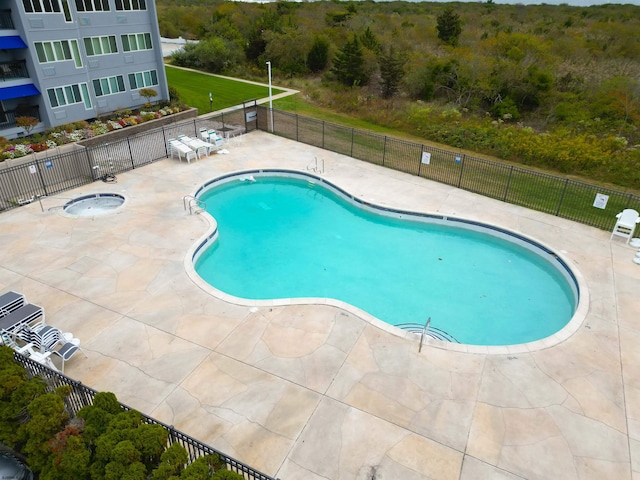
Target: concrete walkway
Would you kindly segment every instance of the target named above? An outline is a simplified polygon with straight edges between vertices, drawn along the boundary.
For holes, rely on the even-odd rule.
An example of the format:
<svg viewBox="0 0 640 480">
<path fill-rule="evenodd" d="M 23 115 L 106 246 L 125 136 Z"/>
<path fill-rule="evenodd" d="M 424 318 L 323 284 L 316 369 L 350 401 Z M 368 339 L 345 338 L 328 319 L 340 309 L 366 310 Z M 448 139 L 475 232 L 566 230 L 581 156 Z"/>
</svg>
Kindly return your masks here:
<svg viewBox="0 0 640 480">
<path fill-rule="evenodd" d="M 118 184 L 96 183 L 44 200 L 44 214 L 37 203 L 0 214 L 0 292 L 14 289 L 45 308 L 47 322 L 79 337 L 89 358 L 77 355 L 65 365 L 67 374 L 96 389 L 115 392 L 119 399 L 281 480 L 354 479 L 619 479 L 640 478 L 640 267 L 631 262 L 635 252 L 619 240 L 609 241 L 609 233 L 255 131 L 240 144 L 229 145 L 229 153 L 186 164 L 170 158 L 118 176 Z M 325 160 L 325 177 L 353 194 L 383 205 L 460 216 L 495 224 L 528 235 L 561 252 L 582 273 L 590 293 L 587 317 L 574 334 L 556 346 L 526 353 L 486 354 L 456 352 L 428 345 L 418 354 L 417 343 L 377 327 L 345 310 L 331 305 L 241 306 L 217 299 L 194 283 L 184 270 L 185 255 L 210 227 L 206 216 L 185 214 L 181 199 L 207 180 L 228 172 L 250 168 L 276 167 L 306 170 L 316 156 Z M 114 214 L 92 218 L 68 218 L 56 206 L 88 192 L 118 192 L 128 197 L 124 207 Z"/>
</svg>

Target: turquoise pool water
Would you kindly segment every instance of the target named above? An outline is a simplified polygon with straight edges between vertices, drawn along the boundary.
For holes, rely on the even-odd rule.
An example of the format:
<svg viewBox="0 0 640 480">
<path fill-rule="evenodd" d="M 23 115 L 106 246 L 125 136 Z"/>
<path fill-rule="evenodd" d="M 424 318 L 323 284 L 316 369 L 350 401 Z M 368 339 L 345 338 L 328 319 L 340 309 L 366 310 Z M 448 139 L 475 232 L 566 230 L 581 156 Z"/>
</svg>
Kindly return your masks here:
<svg viewBox="0 0 640 480">
<path fill-rule="evenodd" d="M 529 342 L 547 337 L 565 326 L 575 311 L 576 297 L 566 275 L 548 259 L 516 243 L 482 232 L 440 224 L 381 215 L 361 208 L 320 184 L 297 178 L 255 176 L 255 181 L 236 180 L 206 188 L 199 197 L 218 224 L 218 238 L 197 255 L 195 270 L 207 282 L 218 290 L 237 297 L 259 300 L 313 297 L 333 298 L 351 304 L 392 325 L 415 322 L 423 323 L 431 316 L 431 325 L 443 330 L 462 343 L 476 345 L 505 345 Z"/>
</svg>

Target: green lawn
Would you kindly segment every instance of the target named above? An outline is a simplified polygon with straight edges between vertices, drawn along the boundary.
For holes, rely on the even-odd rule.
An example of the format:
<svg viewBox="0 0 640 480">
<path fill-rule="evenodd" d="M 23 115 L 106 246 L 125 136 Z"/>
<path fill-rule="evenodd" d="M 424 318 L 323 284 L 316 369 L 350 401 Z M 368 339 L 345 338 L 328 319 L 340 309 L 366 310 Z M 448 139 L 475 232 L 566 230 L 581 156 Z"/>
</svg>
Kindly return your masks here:
<svg viewBox="0 0 640 480">
<path fill-rule="evenodd" d="M 268 97 L 269 93 L 268 86 L 257 85 L 197 72 L 187 71 L 167 65 L 165 69 L 169 86 L 175 88 L 179 93 L 181 103 L 198 108 L 200 114 L 219 110 L 241 104 L 245 101 Z M 281 94 L 282 90 L 272 88 L 272 95 Z M 213 99 L 213 108 L 210 108 L 209 95 L 211 91 Z"/>
</svg>

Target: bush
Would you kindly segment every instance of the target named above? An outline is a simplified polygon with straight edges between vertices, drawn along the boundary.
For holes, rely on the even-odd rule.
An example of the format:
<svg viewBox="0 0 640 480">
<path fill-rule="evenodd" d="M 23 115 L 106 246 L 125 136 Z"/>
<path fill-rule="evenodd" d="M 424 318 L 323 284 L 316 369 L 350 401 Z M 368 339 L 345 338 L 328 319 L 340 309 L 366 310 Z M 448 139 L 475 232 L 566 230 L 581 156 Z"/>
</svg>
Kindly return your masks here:
<svg viewBox="0 0 640 480">
<path fill-rule="evenodd" d="M 69 419 L 64 402 L 71 391 L 69 386 L 61 386 L 53 393 L 46 393 L 46 385 L 40 377 L 29 378 L 23 367 L 14 361 L 14 352 L 10 347 L 0 346 L 0 442 L 14 449 L 18 457 L 26 455 L 27 464 L 41 480 L 55 480 L 101 478 L 117 478 L 163 480 L 182 478 L 195 480 L 205 479 L 240 480 L 244 477 L 226 470 L 226 465 L 218 455 L 205 455 L 188 464 L 188 453 L 176 442 L 167 448 L 169 432 L 160 425 L 147 423 L 145 417 L 137 411 L 124 409 L 113 393 L 103 392 L 95 394 L 92 405 L 82 407 L 75 418 Z"/>
</svg>

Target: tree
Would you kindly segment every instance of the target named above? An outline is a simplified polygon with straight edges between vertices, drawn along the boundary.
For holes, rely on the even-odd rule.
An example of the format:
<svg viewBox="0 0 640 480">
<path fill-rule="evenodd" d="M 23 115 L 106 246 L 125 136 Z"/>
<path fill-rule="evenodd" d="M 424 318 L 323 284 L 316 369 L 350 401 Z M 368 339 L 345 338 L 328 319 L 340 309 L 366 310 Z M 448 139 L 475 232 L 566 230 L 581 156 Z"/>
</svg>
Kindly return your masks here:
<svg viewBox="0 0 640 480">
<path fill-rule="evenodd" d="M 400 83 L 404 75 L 404 67 L 406 59 L 402 53 L 395 50 L 393 46 L 390 46 L 386 49 L 382 49 L 379 58 L 379 67 L 380 71 L 382 96 L 385 98 L 390 98 L 398 91 Z"/>
<path fill-rule="evenodd" d="M 37 118 L 30 116 L 20 116 L 16 118 L 16 122 L 17 126 L 23 128 L 28 136 L 30 132 L 39 122 Z"/>
<path fill-rule="evenodd" d="M 336 76 L 337 80 L 347 86 L 357 86 L 364 85 L 369 81 L 364 66 L 364 56 L 360 45 L 356 36 L 354 35 L 352 41 L 347 41 L 343 47 L 336 55 L 333 61 L 332 73 Z"/>
<path fill-rule="evenodd" d="M 377 54 L 380 53 L 381 47 L 380 43 L 371 29 L 367 27 L 360 37 L 360 41 L 363 46 Z"/>
<path fill-rule="evenodd" d="M 307 55 L 307 67 L 311 72 L 316 73 L 325 69 L 328 63 L 329 57 L 329 41 L 324 37 L 320 36 L 316 36 L 312 45 Z"/>
<path fill-rule="evenodd" d="M 144 88 L 139 91 L 139 94 L 147 100 L 146 105 L 149 106 L 151 98 L 152 98 L 158 95 L 157 91 L 155 89 L 151 88 Z"/>
<path fill-rule="evenodd" d="M 462 22 L 458 14 L 454 12 L 453 8 L 447 7 L 437 18 L 437 24 L 436 28 L 438 32 L 438 38 L 447 44 L 455 47 L 458 43 L 459 37 L 462 31 Z"/>
</svg>

